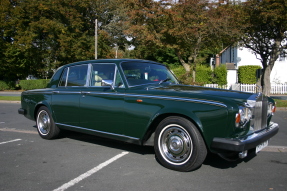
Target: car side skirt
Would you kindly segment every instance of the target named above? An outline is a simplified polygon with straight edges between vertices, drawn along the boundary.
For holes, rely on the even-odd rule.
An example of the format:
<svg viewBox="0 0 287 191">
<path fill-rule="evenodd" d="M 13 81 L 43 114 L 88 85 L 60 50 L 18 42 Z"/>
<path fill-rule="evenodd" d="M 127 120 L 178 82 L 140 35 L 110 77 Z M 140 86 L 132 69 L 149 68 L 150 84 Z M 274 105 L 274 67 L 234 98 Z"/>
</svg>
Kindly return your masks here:
<svg viewBox="0 0 287 191">
<path fill-rule="evenodd" d="M 140 145 L 141 143 L 139 138 L 127 136 L 126 135 L 118 134 L 107 132 L 92 129 L 82 128 L 84 127 L 73 126 L 65 124 L 60 123 L 56 123 L 57 126 L 62 129 L 70 130 L 79 132 L 89 134 L 98 136 L 108 138 L 114 139 L 122 141 L 131 143 Z"/>
</svg>

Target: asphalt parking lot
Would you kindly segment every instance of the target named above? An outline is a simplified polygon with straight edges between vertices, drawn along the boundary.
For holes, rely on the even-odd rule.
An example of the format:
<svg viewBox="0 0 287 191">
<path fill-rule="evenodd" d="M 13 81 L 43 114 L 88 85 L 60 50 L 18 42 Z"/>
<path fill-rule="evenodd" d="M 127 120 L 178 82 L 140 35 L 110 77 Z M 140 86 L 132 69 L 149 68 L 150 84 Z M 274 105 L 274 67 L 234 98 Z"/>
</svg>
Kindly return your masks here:
<svg viewBox="0 0 287 191">
<path fill-rule="evenodd" d="M 10 191 L 43 190 L 66 190 L 70 191 L 81 190 L 85 191 L 104 190 L 183 190 L 233 190 L 237 191 L 252 190 L 258 191 L 271 190 L 287 190 L 287 111 L 278 111 L 272 120 L 280 124 L 280 132 L 270 140 L 268 147 L 254 158 L 250 157 L 242 161 L 234 162 L 227 162 L 214 155 L 208 155 L 202 167 L 195 171 L 185 173 L 170 170 L 163 167 L 156 161 L 152 147 L 143 147 L 83 134 L 68 132 L 61 138 L 54 140 L 45 140 L 40 138 L 37 133 L 34 122 L 17 113 L 20 103 L 14 103 L 0 102 L 0 190 Z"/>
</svg>

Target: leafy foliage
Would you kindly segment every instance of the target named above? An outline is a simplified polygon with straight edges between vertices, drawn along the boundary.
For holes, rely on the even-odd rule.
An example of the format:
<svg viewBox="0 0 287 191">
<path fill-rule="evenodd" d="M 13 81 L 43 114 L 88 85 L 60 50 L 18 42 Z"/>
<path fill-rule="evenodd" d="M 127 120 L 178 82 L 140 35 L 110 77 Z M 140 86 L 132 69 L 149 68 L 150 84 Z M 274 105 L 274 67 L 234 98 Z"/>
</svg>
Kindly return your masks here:
<svg viewBox="0 0 287 191">
<path fill-rule="evenodd" d="M 201 65 L 197 65 L 196 70 L 196 77 L 195 81 L 199 83 L 208 84 L 212 83 L 212 73 L 213 73 L 210 67 L 208 66 Z"/>
<path fill-rule="evenodd" d="M 264 91 L 268 89 L 270 81 L 269 77 L 278 55 L 286 50 L 287 12 L 286 0 L 250 0 L 245 3 L 234 3 L 234 1 L 226 1 L 226 3 L 197 0 L 181 1 L 149 0 L 9 0 L 1 0 L 0 19 L 0 79 L 11 80 L 22 79 L 31 74 L 41 78 L 49 77 L 56 68 L 65 64 L 81 60 L 94 59 L 95 47 L 94 43 L 95 19 L 98 19 L 98 58 L 130 57 L 135 58 L 148 59 L 164 63 L 169 66 L 173 64 L 177 66 L 181 64 L 187 73 L 181 75 L 188 83 L 192 83 L 192 70 L 198 72 L 197 65 L 204 65 L 208 59 L 218 53 L 227 46 L 237 43 L 239 38 L 244 45 L 252 50 L 262 62 L 264 72 L 261 83 Z M 133 50 L 128 47 L 132 44 Z"/>
<path fill-rule="evenodd" d="M 0 75 L 2 79 L 22 79 L 31 74 L 40 77 L 46 77 L 49 72 L 64 64 L 82 60 L 94 59 L 94 47 L 95 43 L 94 39 L 95 31 L 95 19 L 98 19 L 99 23 L 98 31 L 99 37 L 99 51 L 98 58 L 110 58 L 115 56 L 111 53 L 113 48 L 117 43 L 121 49 L 127 41 L 123 33 L 125 15 L 121 0 L 112 0 L 110 1 L 102 0 L 22 0 L 1 0 L 1 4 L 0 15 L 1 19 L 0 28 L 1 41 L 0 66 Z"/>
<path fill-rule="evenodd" d="M 5 81 L 0 80 L 0 90 L 7 90 L 9 87 Z"/>
<path fill-rule="evenodd" d="M 46 88 L 48 83 L 49 83 L 49 80 L 41 79 L 37 80 L 20 80 L 19 84 L 22 90 L 40 89 L 45 88 Z"/>
<path fill-rule="evenodd" d="M 227 70 L 226 65 L 220 65 L 220 66 L 215 68 L 214 70 L 214 74 L 215 78 L 214 83 L 219 85 L 220 86 L 226 85 L 227 83 Z"/>
<path fill-rule="evenodd" d="M 238 69 L 238 82 L 244 84 L 255 84 L 257 81 L 256 75 L 256 71 L 257 69 L 261 69 L 261 67 L 260 66 L 252 65 L 249 65 L 245 66 L 240 66 Z"/>
<path fill-rule="evenodd" d="M 17 87 L 14 86 L 16 85 L 14 81 L 4 81 L 0 80 L 0 90 L 13 90 Z"/>
<path fill-rule="evenodd" d="M 270 95 L 270 75 L 275 63 L 278 58 L 280 53 L 284 53 L 287 48 L 287 42 L 286 44 L 287 36 L 287 4 L 286 0 L 249 0 L 243 7 L 244 13 L 242 19 L 248 24 L 245 27 L 245 34 L 242 39 L 244 46 L 248 48 L 253 51 L 253 52 L 262 63 L 263 71 L 263 75 L 260 81 L 260 84 L 263 88 L 263 93 L 268 96 Z"/>
</svg>

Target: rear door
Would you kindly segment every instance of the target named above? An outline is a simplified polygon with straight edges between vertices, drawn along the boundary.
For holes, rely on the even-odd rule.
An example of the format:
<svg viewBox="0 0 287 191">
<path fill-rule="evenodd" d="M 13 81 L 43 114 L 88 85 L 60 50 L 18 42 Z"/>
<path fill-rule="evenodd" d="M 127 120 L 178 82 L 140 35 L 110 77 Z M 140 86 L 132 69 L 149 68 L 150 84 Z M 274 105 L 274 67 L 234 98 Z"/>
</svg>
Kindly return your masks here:
<svg viewBox="0 0 287 191">
<path fill-rule="evenodd" d="M 71 126 L 78 126 L 80 117 L 79 107 L 79 103 L 81 95 L 82 89 L 87 85 L 88 79 L 87 81 L 88 73 L 88 64 L 84 64 L 82 65 L 67 67 L 62 74 L 60 82 L 58 87 L 53 91 L 52 100 L 52 109 L 54 114 L 56 118 L 56 123 L 60 125 Z"/>
</svg>

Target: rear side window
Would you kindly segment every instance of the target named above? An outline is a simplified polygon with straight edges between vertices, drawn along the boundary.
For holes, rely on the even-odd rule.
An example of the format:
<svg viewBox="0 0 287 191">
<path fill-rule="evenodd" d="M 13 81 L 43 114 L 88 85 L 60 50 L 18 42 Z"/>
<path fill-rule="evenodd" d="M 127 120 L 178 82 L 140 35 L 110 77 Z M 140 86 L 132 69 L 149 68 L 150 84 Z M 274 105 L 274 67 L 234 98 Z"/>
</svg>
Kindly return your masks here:
<svg viewBox="0 0 287 191">
<path fill-rule="evenodd" d="M 86 86 L 88 70 L 88 65 L 82 65 L 78 66 L 73 66 L 65 69 L 61 77 L 61 79 L 59 85 L 60 86 Z"/>
<path fill-rule="evenodd" d="M 60 86 L 66 86 L 67 77 L 68 69 L 70 68 L 65 68 L 64 72 L 62 74 L 61 79 L 59 85 Z"/>
</svg>

